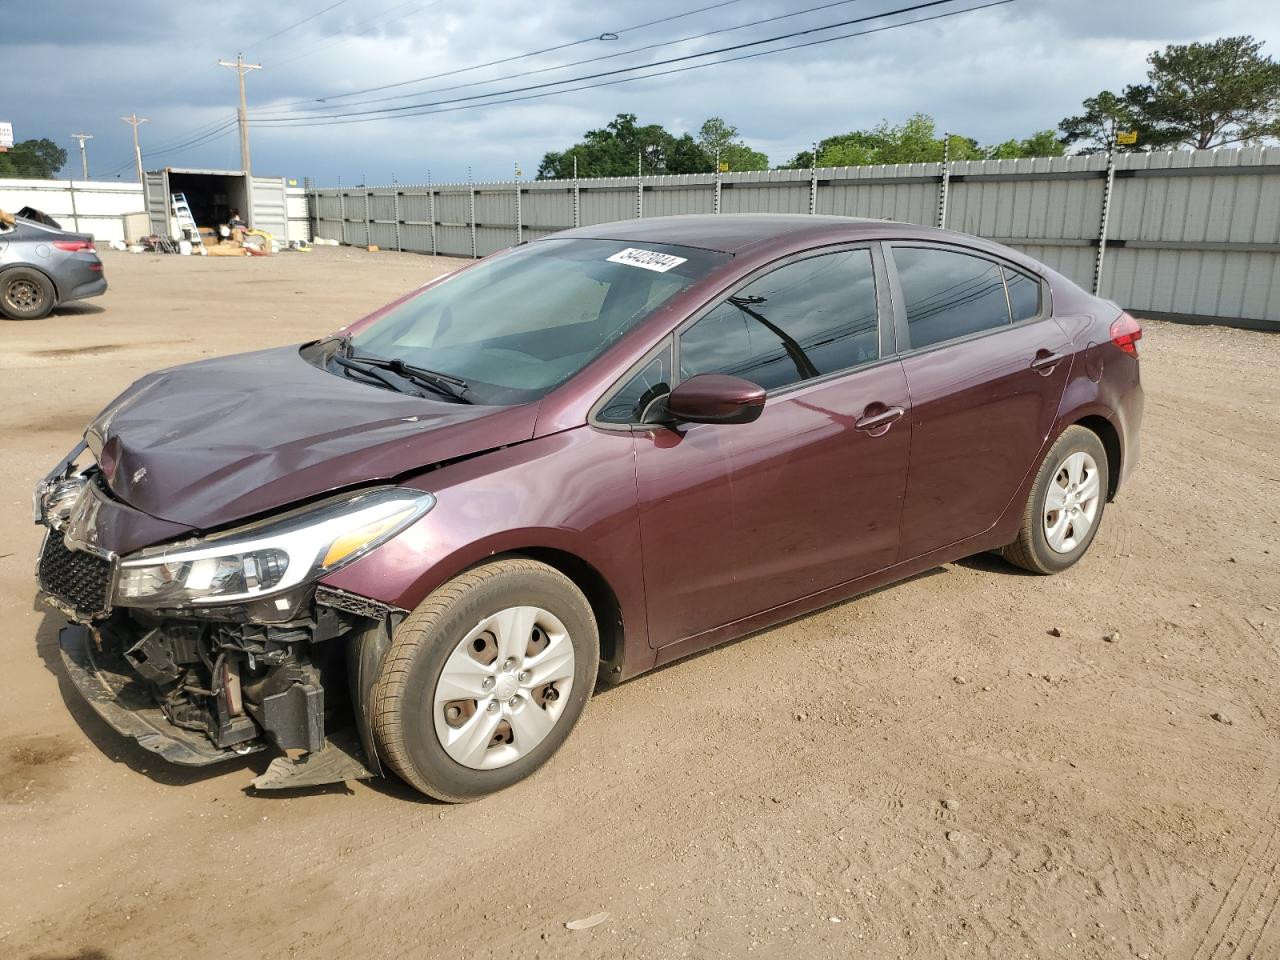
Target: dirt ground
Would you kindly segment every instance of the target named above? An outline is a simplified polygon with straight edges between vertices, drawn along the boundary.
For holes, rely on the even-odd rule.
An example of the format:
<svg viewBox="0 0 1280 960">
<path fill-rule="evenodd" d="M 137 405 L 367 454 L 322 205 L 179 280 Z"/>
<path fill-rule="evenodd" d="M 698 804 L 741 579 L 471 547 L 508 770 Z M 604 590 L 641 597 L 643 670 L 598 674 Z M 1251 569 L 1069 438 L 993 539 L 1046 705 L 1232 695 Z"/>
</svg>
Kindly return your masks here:
<svg viewBox="0 0 1280 960">
<path fill-rule="evenodd" d="M 1148 322 L 1143 346 L 1147 407 L 1142 462 L 1082 564 L 1055 578 L 1028 577 L 991 558 L 970 559 L 677 664 L 596 696 L 566 747 L 544 771 L 506 793 L 463 807 L 426 802 L 393 780 L 261 796 L 245 790 L 262 757 L 196 774 L 172 768 L 110 733 L 62 678 L 55 641 L 60 618 L 37 602 L 31 573 L 39 532 L 30 522 L 30 490 L 96 412 L 138 375 L 160 366 L 323 335 L 450 265 L 443 259 L 331 249 L 250 261 L 107 254 L 109 294 L 36 323 L 1 323 L 0 612 L 0 956 L 16 958 L 325 957 L 871 957 L 1272 958 L 1280 956 L 1280 611 L 1280 336 Z M 609 918 L 585 931 L 564 924 L 602 912 Z"/>
</svg>

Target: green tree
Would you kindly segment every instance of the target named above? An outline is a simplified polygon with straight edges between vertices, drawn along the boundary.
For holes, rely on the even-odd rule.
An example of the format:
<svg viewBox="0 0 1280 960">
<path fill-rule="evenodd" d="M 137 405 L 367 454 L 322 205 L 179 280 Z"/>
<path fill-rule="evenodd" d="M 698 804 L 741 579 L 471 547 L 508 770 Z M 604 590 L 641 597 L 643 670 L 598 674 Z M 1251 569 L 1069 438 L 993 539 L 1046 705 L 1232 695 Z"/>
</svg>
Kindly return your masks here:
<svg viewBox="0 0 1280 960">
<path fill-rule="evenodd" d="M 1156 144 L 1156 138 L 1136 107 L 1127 95 L 1118 95 L 1111 91 L 1105 90 L 1083 101 L 1084 113 L 1063 119 L 1059 125 L 1064 145 L 1078 147 L 1078 153 L 1094 153 L 1107 151 L 1115 141 L 1120 130 L 1138 133 L 1137 145 L 1117 145 L 1116 150 L 1123 151 L 1148 149 Z"/>
<path fill-rule="evenodd" d="M 635 176 L 639 164 L 644 174 L 684 174 L 713 172 L 716 145 L 720 147 L 722 160 L 729 163 L 732 170 L 768 169 L 768 158 L 737 140 L 737 130 L 719 118 L 710 118 L 702 127 L 697 138 L 687 133 L 677 137 L 658 124 L 640 125 L 635 114 L 619 114 L 602 129 L 588 131 L 580 142 L 562 151 L 552 151 L 545 154 L 537 172 L 538 179 L 565 179 L 573 176 L 575 158 L 579 177 Z"/>
<path fill-rule="evenodd" d="M 67 162 L 67 151 L 48 138 L 26 140 L 16 143 L 11 150 L 0 154 L 0 177 L 43 179 L 53 178 L 59 169 Z"/>
<path fill-rule="evenodd" d="M 687 133 L 678 138 L 673 137 L 667 151 L 666 168 L 663 172 L 674 174 L 705 173 L 713 172 L 714 160 L 690 134 Z"/>
<path fill-rule="evenodd" d="M 1043 130 L 1023 140 L 1012 139 L 985 149 L 985 153 L 988 159 L 1012 159 L 1063 156 L 1066 148 L 1064 142 L 1051 130 Z"/>
<path fill-rule="evenodd" d="M 769 163 L 767 155 L 749 147 L 738 138 L 738 129 L 718 117 L 711 117 L 701 125 L 697 138 L 697 143 L 704 153 L 711 159 L 713 169 L 716 156 L 731 171 L 764 170 L 768 169 Z"/>
<path fill-rule="evenodd" d="M 711 165 L 694 140 L 687 134 L 678 139 L 658 124 L 639 125 L 635 114 L 619 114 L 603 128 L 587 131 L 582 141 L 563 151 L 554 151 L 546 153 L 538 169 L 537 179 L 562 179 L 573 177 L 575 158 L 579 177 L 634 176 L 639 168 L 645 175 L 672 173 L 708 172 Z"/>
<path fill-rule="evenodd" d="M 915 114 L 900 125 L 892 125 L 886 120 L 870 130 L 860 130 L 826 138 L 818 143 L 817 166 L 847 166 L 942 161 L 947 138 L 937 136 L 935 120 L 925 114 Z M 983 159 L 985 152 L 974 139 L 953 133 L 949 138 L 949 155 L 952 160 Z M 792 168 L 806 168 L 814 161 L 812 151 L 801 151 L 786 166 Z"/>
<path fill-rule="evenodd" d="M 1149 55 L 1148 83 L 1127 88 L 1126 97 L 1154 132 L 1158 142 L 1183 144 L 1198 150 L 1280 136 L 1280 64 L 1261 54 L 1262 43 L 1249 36 L 1224 37 L 1210 43 L 1175 44 Z"/>
<path fill-rule="evenodd" d="M 1127 86 L 1121 95 L 1105 90 L 1085 100 L 1083 114 L 1064 119 L 1059 126 L 1066 144 L 1083 146 L 1082 152 L 1095 152 L 1108 149 L 1121 129 L 1138 133 L 1137 145 L 1128 149 L 1146 149 L 1180 145 L 1202 150 L 1280 136 L 1280 65 L 1261 53 L 1262 43 L 1249 36 L 1225 37 L 1209 43 L 1174 44 L 1148 55 L 1147 83 Z"/>
<path fill-rule="evenodd" d="M 572 178 L 575 158 L 579 175 L 583 177 L 634 176 L 639 161 L 647 172 L 665 172 L 666 154 L 672 138 L 660 125 L 639 126 L 636 114 L 619 114 L 603 128 L 587 131 L 582 141 L 561 152 L 550 152 L 545 155 L 538 171 L 538 179 Z"/>
</svg>

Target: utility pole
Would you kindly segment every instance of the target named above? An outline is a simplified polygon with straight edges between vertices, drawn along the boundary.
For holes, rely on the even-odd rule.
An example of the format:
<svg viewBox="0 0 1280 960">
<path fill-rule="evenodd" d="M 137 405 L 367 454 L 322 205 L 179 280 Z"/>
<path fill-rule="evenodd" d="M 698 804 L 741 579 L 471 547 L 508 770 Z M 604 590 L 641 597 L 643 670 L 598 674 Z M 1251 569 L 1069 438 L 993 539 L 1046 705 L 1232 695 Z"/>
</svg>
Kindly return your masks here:
<svg viewBox="0 0 1280 960">
<path fill-rule="evenodd" d="M 139 118 L 135 112 L 129 116 L 119 118 L 124 122 L 129 123 L 132 127 L 135 158 L 138 181 L 140 185 L 145 184 L 142 157 L 140 150 L 138 134 L 138 128 L 140 124 L 148 122 L 148 118 Z"/>
<path fill-rule="evenodd" d="M 251 171 L 245 83 L 245 74 L 250 71 L 262 69 L 261 65 L 245 63 L 241 54 L 238 53 L 235 63 L 219 59 L 218 66 L 235 69 L 238 75 L 239 100 L 238 115 L 238 120 L 241 149 L 241 160 L 243 172 L 246 178 L 250 177 Z"/>
<path fill-rule="evenodd" d="M 84 180 L 89 180 L 89 173 L 87 161 L 87 153 L 85 143 L 88 139 L 93 139 L 93 135 L 85 133 L 76 133 L 71 136 L 79 142 L 79 147 L 82 159 L 82 171 Z"/>
</svg>

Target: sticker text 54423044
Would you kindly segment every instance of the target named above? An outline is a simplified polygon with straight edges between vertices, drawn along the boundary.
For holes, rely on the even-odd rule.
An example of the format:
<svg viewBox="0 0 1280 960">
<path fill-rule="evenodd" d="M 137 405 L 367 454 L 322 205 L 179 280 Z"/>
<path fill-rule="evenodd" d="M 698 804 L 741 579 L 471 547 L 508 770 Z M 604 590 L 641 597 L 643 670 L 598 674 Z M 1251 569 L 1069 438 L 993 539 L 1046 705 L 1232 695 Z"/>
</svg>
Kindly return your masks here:
<svg viewBox="0 0 1280 960">
<path fill-rule="evenodd" d="M 657 272 L 666 272 L 681 264 L 686 262 L 686 258 L 639 248 L 626 248 L 606 258 L 611 262 L 621 263 Z"/>
</svg>

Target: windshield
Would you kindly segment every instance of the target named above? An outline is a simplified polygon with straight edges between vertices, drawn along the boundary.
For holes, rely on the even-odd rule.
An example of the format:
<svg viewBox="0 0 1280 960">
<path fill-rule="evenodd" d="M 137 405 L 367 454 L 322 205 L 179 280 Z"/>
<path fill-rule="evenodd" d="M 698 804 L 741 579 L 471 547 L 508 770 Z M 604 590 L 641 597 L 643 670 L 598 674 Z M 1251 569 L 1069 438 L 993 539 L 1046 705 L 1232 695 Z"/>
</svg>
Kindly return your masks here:
<svg viewBox="0 0 1280 960">
<path fill-rule="evenodd" d="M 483 262 L 428 289 L 400 305 L 351 340 L 352 355 L 401 359 L 404 363 L 466 381 L 473 402 L 505 404 L 533 401 L 568 379 L 670 299 L 732 258 L 726 254 L 682 246 L 646 243 L 636 247 L 620 241 L 588 239 L 541 240 Z"/>
</svg>

